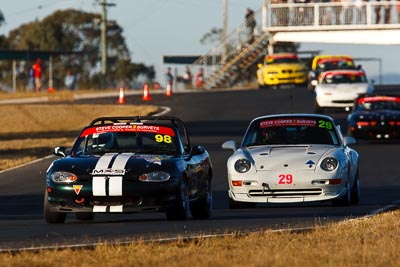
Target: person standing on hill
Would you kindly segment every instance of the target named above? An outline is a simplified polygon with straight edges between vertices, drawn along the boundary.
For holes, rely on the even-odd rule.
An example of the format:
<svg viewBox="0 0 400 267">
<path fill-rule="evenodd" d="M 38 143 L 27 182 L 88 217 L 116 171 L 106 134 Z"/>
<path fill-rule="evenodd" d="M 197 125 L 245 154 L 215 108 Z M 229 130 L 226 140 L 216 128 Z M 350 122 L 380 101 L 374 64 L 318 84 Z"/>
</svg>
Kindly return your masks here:
<svg viewBox="0 0 400 267">
<path fill-rule="evenodd" d="M 42 75 L 41 59 L 39 58 L 38 58 L 33 66 L 32 65 L 33 70 L 33 74 L 35 81 L 35 92 L 40 92 L 42 85 L 41 77 Z"/>
</svg>

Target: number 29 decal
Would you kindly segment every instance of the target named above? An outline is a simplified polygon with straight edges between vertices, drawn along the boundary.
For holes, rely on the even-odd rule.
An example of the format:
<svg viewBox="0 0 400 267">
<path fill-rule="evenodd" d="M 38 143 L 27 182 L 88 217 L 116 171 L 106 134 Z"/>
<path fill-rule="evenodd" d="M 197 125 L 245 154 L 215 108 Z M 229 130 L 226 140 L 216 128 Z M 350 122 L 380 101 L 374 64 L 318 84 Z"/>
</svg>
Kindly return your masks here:
<svg viewBox="0 0 400 267">
<path fill-rule="evenodd" d="M 291 174 L 279 174 L 278 178 L 279 178 L 278 184 L 292 184 L 293 182 L 293 175 Z"/>
</svg>

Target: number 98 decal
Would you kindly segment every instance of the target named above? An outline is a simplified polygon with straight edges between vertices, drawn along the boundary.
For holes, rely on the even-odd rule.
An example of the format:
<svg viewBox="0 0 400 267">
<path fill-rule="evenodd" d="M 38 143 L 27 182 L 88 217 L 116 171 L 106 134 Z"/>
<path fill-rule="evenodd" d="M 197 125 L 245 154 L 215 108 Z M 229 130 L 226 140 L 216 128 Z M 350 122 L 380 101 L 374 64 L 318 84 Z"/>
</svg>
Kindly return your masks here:
<svg viewBox="0 0 400 267">
<path fill-rule="evenodd" d="M 161 142 L 168 143 L 172 143 L 172 139 L 170 135 L 164 135 L 158 134 L 156 135 L 155 136 L 155 141 L 159 143 L 163 143 Z"/>
<path fill-rule="evenodd" d="M 293 182 L 293 175 L 291 174 L 279 174 L 279 179 L 278 184 L 292 184 Z"/>
</svg>

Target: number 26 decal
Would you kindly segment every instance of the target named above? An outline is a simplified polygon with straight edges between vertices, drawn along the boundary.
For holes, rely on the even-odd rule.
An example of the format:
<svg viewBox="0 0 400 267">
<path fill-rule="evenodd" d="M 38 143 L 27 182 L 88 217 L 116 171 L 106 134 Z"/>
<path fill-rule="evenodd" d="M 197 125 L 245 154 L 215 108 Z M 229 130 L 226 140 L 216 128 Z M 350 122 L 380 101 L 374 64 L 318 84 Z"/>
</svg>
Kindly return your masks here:
<svg viewBox="0 0 400 267">
<path fill-rule="evenodd" d="M 293 175 L 291 174 L 279 174 L 279 179 L 278 184 L 292 184 L 293 182 Z"/>
</svg>

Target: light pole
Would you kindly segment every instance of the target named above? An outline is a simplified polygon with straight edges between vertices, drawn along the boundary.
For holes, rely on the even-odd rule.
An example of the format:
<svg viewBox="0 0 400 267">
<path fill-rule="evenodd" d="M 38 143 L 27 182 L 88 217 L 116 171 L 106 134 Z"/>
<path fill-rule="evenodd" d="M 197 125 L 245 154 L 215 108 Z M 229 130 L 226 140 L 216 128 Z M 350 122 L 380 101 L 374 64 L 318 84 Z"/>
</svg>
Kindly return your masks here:
<svg viewBox="0 0 400 267">
<path fill-rule="evenodd" d="M 100 4 L 102 8 L 101 27 L 101 76 L 102 74 L 101 81 L 101 89 L 105 89 L 106 84 L 107 64 L 107 7 L 111 6 L 115 6 L 115 4 L 111 3 L 107 3 L 106 0 L 102 0 Z"/>
</svg>

